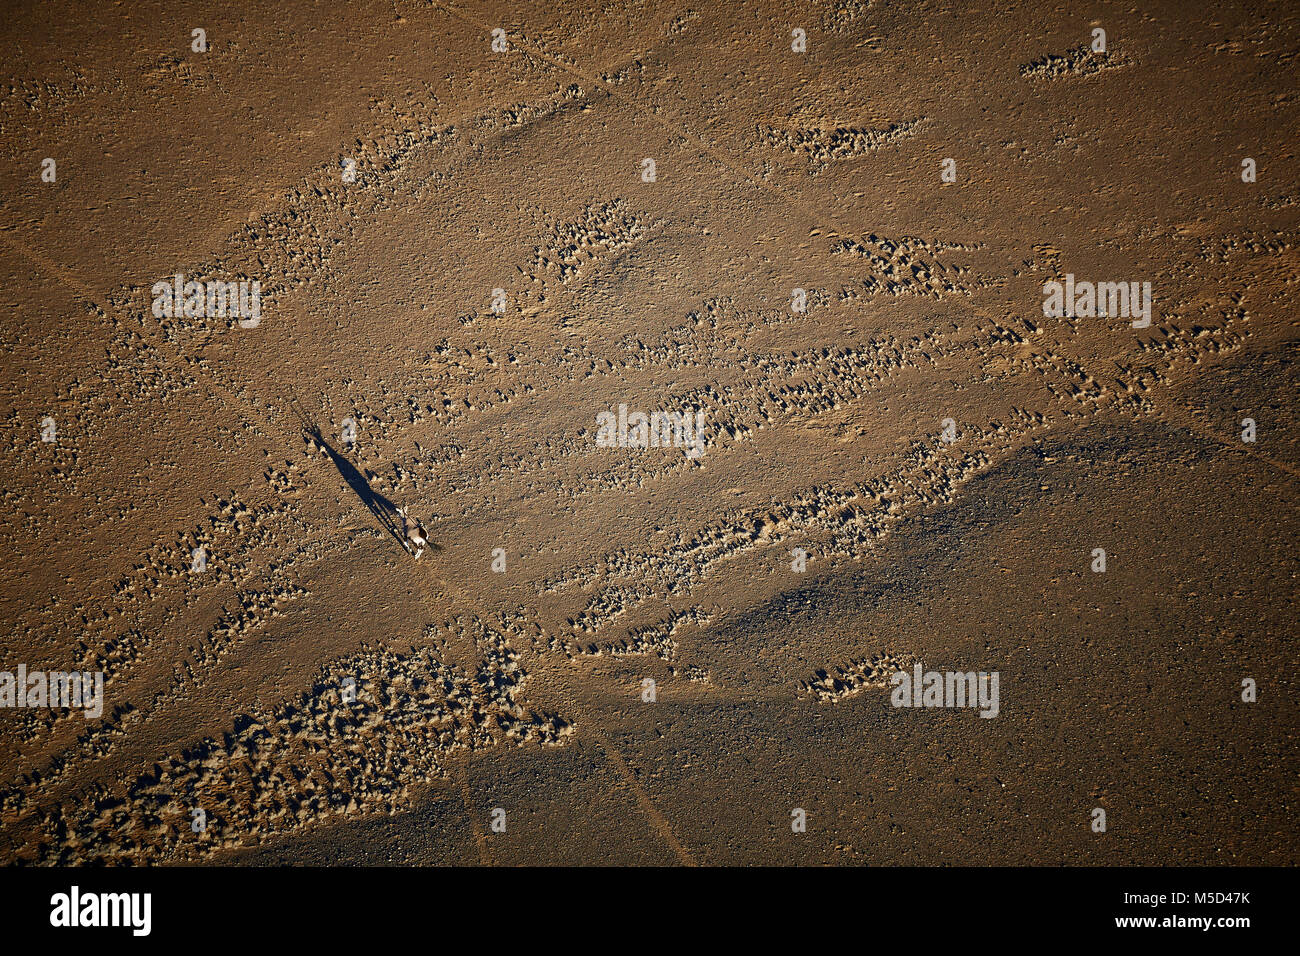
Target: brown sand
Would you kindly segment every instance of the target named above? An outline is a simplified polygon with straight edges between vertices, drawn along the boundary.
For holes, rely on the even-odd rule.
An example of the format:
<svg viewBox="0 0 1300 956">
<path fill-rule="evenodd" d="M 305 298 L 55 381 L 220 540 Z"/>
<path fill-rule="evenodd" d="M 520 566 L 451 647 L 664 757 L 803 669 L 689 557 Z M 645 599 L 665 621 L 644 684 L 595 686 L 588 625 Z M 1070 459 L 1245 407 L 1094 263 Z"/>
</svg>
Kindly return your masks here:
<svg viewBox="0 0 1300 956">
<path fill-rule="evenodd" d="M 1001 5 L 835 1 L 780 4 L 394 2 L 183 5 L 15 3 L 0 28 L 0 353 L 0 550 L 8 580 L 0 600 L 1 667 L 103 672 L 103 716 L 46 708 L 0 710 L 5 862 L 800 863 L 1296 863 L 1297 382 L 1297 10 L 1285 4 Z M 923 668 L 999 673 L 1000 712 L 891 707 L 890 674 Z M 261 322 L 152 314 L 152 285 L 173 276 L 261 282 Z M 1120 316 L 1044 317 L 1044 283 L 1064 278 L 1152 284 L 1151 326 Z M 601 447 L 597 415 L 702 410 L 704 449 Z M 431 547 L 413 561 L 396 506 L 421 522 Z"/>
</svg>

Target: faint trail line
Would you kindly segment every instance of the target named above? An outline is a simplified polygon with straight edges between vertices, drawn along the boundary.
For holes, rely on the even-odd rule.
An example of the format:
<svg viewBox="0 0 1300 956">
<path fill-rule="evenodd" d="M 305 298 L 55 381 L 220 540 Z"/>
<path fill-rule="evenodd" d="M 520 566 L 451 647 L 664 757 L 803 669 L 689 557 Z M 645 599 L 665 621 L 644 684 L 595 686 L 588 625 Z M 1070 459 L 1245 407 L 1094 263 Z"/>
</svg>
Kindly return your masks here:
<svg viewBox="0 0 1300 956">
<path fill-rule="evenodd" d="M 1176 405 L 1172 411 L 1167 404 L 1164 408 L 1157 410 L 1157 416 L 1165 419 L 1167 424 L 1182 427 L 1203 438 L 1217 442 L 1226 448 L 1246 455 L 1292 478 L 1300 478 L 1300 469 L 1272 458 L 1251 447 L 1247 443 L 1220 435 L 1211 428 L 1197 420 L 1193 414 Z"/>
<path fill-rule="evenodd" d="M 412 573 L 415 577 L 421 601 L 430 618 L 429 624 L 437 624 L 441 616 L 439 612 L 436 597 L 429 589 L 429 584 L 423 569 L 417 566 Z M 480 661 L 477 648 L 470 634 L 463 634 L 459 649 L 459 660 L 452 662 L 460 664 L 469 674 L 473 674 Z M 472 612 L 480 606 L 467 593 L 457 586 L 450 583 L 435 573 L 431 573 L 433 577 L 447 589 L 457 595 Z M 456 649 L 448 642 L 448 650 L 455 654 Z"/>
<path fill-rule="evenodd" d="M 1196 435 L 1221 445 L 1230 450 L 1245 454 L 1261 463 L 1293 478 L 1300 478 L 1300 470 L 1270 457 L 1248 446 L 1244 443 L 1221 435 L 1199 421 L 1178 404 L 1175 397 L 1166 395 L 1158 403 L 1152 398 L 1147 399 L 1155 410 L 1152 417 L 1174 427 L 1181 427 Z M 998 322 L 987 310 L 973 304 L 968 305 L 971 312 L 991 322 Z M 1025 353 L 1045 361 L 1049 357 L 1026 342 Z M 1094 379 L 1103 381 L 1101 376 L 1093 375 L 1080 358 L 1071 354 L 1071 359 Z M 1039 370 L 1040 377 L 1047 380 L 1046 372 Z M 1054 426 L 1049 426 L 1049 430 L 1054 430 Z"/>
<path fill-rule="evenodd" d="M 550 686 L 561 699 L 562 704 L 578 723 L 580 729 L 584 729 L 607 756 L 610 762 L 631 790 L 646 820 L 672 850 L 682 864 L 689 866 L 698 866 L 697 862 L 676 836 L 666 817 L 659 811 L 632 772 L 625 759 L 593 721 L 578 706 L 562 682 L 551 682 Z M 530 648 L 527 653 L 534 654 Z"/>
<path fill-rule="evenodd" d="M 630 96 L 613 89 L 597 76 L 544 52 L 514 36 L 509 36 L 509 42 L 519 49 L 538 59 L 548 63 L 585 82 L 594 90 L 599 90 L 611 99 L 621 103 L 645 118 L 649 119 L 671 135 L 688 140 L 703 154 L 760 190 L 768 191 L 803 211 L 814 225 L 822 226 L 826 220 L 839 227 L 830 217 L 823 217 L 822 211 L 812 209 L 799 198 L 777 184 L 754 175 L 735 163 L 732 155 L 723 148 L 715 146 L 675 120 L 667 119 L 643 106 Z M 444 0 L 427 0 L 430 6 L 442 11 L 465 24 L 479 28 L 490 35 L 492 27 L 475 19 Z M 850 236 L 856 234 L 851 231 L 841 235 Z"/>
<path fill-rule="evenodd" d="M 248 413 L 250 421 L 265 428 L 282 441 L 288 449 L 296 448 L 298 436 L 289 432 L 249 401 L 217 380 L 204 368 L 187 364 L 165 339 L 155 336 L 145 324 L 141 332 L 157 349 L 157 353 L 172 366 L 173 370 L 201 379 L 208 385 Z M 39 251 L 10 237 L 8 229 L 0 233 L 0 240 L 14 252 L 24 257 L 51 274 L 77 295 L 85 299 L 106 317 L 112 313 L 93 290 L 70 271 Z M 439 578 L 443 585 L 465 597 L 464 593 Z M 355 505 L 347 510 L 360 514 Z"/>
<path fill-rule="evenodd" d="M 469 767 L 467 759 L 465 764 L 456 773 L 463 803 L 476 842 L 480 865 L 485 866 L 493 865 L 487 846 L 486 837 L 478 823 L 469 786 Z"/>
<path fill-rule="evenodd" d="M 296 447 L 297 435 L 291 435 L 244 398 L 233 392 L 200 368 L 191 369 L 181 356 L 175 353 L 166 342 L 155 335 L 145 326 L 142 332 L 154 345 L 160 358 L 173 366 L 173 370 L 193 374 L 196 379 L 201 378 L 211 387 L 250 413 L 250 421 L 261 424 L 284 442 L 286 448 Z M 92 289 L 72 272 L 39 251 L 13 238 L 7 230 L 0 230 L 0 242 L 57 279 L 73 292 L 90 303 L 106 318 L 112 314 Z M 432 623 L 440 617 L 435 610 L 438 605 L 436 598 L 430 591 L 425 570 L 430 564 L 417 569 L 418 582 L 422 602 L 431 612 Z M 433 571 L 432 575 L 444 589 L 464 602 L 471 613 L 477 606 L 465 591 Z M 472 647 L 467 661 L 471 673 L 478 662 L 477 649 Z M 362 514 L 358 504 L 354 503 L 347 509 L 355 514 Z M 331 510 L 318 494 L 315 498 L 324 506 L 327 516 Z M 373 521 L 373 516 L 366 511 L 366 518 Z M 454 602 L 448 601 L 448 605 L 455 606 Z"/>
<path fill-rule="evenodd" d="M 605 753 L 631 790 L 649 824 L 669 846 L 684 865 L 697 866 L 696 861 L 679 841 L 665 817 L 657 809 L 635 777 L 624 759 L 595 724 L 577 706 L 567 691 L 557 688 L 564 706 L 578 726 L 588 728 L 592 737 Z M 479 846 L 480 860 L 483 865 L 492 865 L 485 837 L 481 832 L 473 815 L 468 780 L 468 763 L 458 774 L 463 797 Z M 476 647 L 469 640 L 469 657 L 461 662 L 472 672 L 479 662 Z M 417 569 L 417 583 L 427 608 L 429 608 L 427 582 Z M 471 606 L 476 606 L 459 587 L 448 585 Z M 521 648 L 521 653 L 533 654 L 532 648 Z"/>
<path fill-rule="evenodd" d="M 682 863 L 693 866 L 698 864 L 677 838 L 666 818 L 657 809 L 635 777 L 624 759 L 595 724 L 578 707 L 566 690 L 556 688 L 565 708 L 580 727 L 588 728 L 592 737 L 601 748 L 632 791 L 643 813 L 652 827 L 670 847 Z M 479 841 L 480 857 L 484 865 L 492 865 L 483 838 L 475 823 L 475 836 Z M 469 805 L 468 770 L 467 765 L 459 777 L 468 812 L 472 812 Z M 471 672 L 478 663 L 477 649 L 470 640 L 469 657 L 463 662 Z M 417 572 L 418 584 L 423 598 L 428 596 L 426 580 Z M 460 589 L 450 585 L 470 606 L 475 605 Z M 537 657 L 531 648 L 520 648 L 521 652 Z M 426 609 L 430 605 L 426 599 Z M 537 669 L 544 673 L 544 668 Z"/>
<path fill-rule="evenodd" d="M 141 334 L 157 347 L 159 356 L 173 365 L 173 371 L 179 371 L 202 379 L 210 386 L 252 414 L 251 421 L 266 426 L 291 449 L 296 444 L 280 426 L 267 419 L 261 410 L 214 378 L 203 367 L 189 365 L 164 339 L 153 334 L 147 324 L 141 327 Z M 70 271 L 27 245 L 10 239 L 0 232 L 0 239 L 14 251 L 22 255 L 52 274 L 72 291 L 87 300 L 107 318 L 113 311 L 102 303 L 94 292 Z"/>
<path fill-rule="evenodd" d="M 592 722 L 588 722 L 591 728 L 591 736 L 602 749 L 631 788 L 639 805 L 650 823 L 675 853 L 681 863 L 687 866 L 698 866 L 697 862 L 678 840 L 668 821 L 652 802 L 644 789 L 636 779 L 623 757 L 602 732 Z M 580 713 L 574 709 L 575 718 Z"/>
<path fill-rule="evenodd" d="M 13 228 L 0 230 L 0 240 L 14 252 L 26 258 L 46 271 L 52 274 L 68 288 L 88 301 L 106 316 L 111 312 L 100 300 L 97 294 L 70 271 L 38 250 L 12 237 Z"/>
</svg>

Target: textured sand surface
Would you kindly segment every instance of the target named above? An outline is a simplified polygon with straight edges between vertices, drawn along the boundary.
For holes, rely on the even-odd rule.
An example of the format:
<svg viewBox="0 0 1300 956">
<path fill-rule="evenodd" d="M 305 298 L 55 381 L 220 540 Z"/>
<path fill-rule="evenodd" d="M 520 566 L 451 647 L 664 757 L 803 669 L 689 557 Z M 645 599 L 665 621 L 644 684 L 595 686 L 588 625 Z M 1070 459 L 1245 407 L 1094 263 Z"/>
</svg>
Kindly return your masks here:
<svg viewBox="0 0 1300 956">
<path fill-rule="evenodd" d="M 1300 12 L 1293 4 L 1067 4 L 582 2 L 12 3 L 0 28 L 0 560 L 0 667 L 103 672 L 103 716 L 56 708 L 0 709 L 0 851 L 5 862 L 377 863 L 1296 864 L 1296 735 L 1300 176 L 1295 175 Z M 1000 674 L 1000 712 L 892 707 L 889 675 L 915 666 Z M 153 313 L 153 285 L 174 276 L 261 282 L 261 322 Z M 1152 284 L 1150 327 L 1121 316 L 1045 317 L 1044 284 L 1066 277 Z M 598 414 L 702 411 L 702 450 L 601 446 Z M 417 561 L 403 549 L 399 506 L 421 523 L 431 545 Z"/>
</svg>

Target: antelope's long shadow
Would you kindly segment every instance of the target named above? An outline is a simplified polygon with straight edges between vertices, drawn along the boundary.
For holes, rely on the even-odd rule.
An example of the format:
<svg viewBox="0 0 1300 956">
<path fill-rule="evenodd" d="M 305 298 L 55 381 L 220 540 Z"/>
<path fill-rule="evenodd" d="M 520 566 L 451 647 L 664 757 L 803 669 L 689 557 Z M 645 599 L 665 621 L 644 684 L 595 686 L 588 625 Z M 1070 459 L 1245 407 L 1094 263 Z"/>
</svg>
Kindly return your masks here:
<svg viewBox="0 0 1300 956">
<path fill-rule="evenodd" d="M 358 469 L 349 461 L 335 450 L 325 441 L 318 428 L 305 428 L 307 435 L 326 452 L 349 487 L 354 491 L 380 523 L 405 550 L 406 546 L 404 533 L 398 524 L 400 517 L 396 507 L 388 498 L 374 490 Z"/>
</svg>

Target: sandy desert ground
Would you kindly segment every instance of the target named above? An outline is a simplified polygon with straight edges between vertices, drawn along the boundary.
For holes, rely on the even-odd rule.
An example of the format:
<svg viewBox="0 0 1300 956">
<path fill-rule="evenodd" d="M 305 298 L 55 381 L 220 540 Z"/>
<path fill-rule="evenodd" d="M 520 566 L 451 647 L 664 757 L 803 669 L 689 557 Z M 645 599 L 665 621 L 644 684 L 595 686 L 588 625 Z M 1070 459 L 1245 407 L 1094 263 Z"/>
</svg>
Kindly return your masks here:
<svg viewBox="0 0 1300 956">
<path fill-rule="evenodd" d="M 9 3 L 0 33 L 0 447 L 1 671 L 102 673 L 102 709 L 0 707 L 0 859 L 11 864 L 1296 864 L 1298 477 L 1300 7 L 1293 3 L 1226 3 L 646 2 L 71 3 Z M 998 673 L 998 709 L 895 707 L 892 673 L 922 670 Z M 1150 324 L 1124 313 L 1045 316 L 1046 285 L 1073 280 L 1151 284 Z M 260 315 L 157 314 L 157 283 L 258 281 Z M 702 415 L 700 436 L 644 448 L 598 440 L 618 411 Z M 429 547 L 413 558 L 397 507 L 423 526 Z"/>
</svg>

